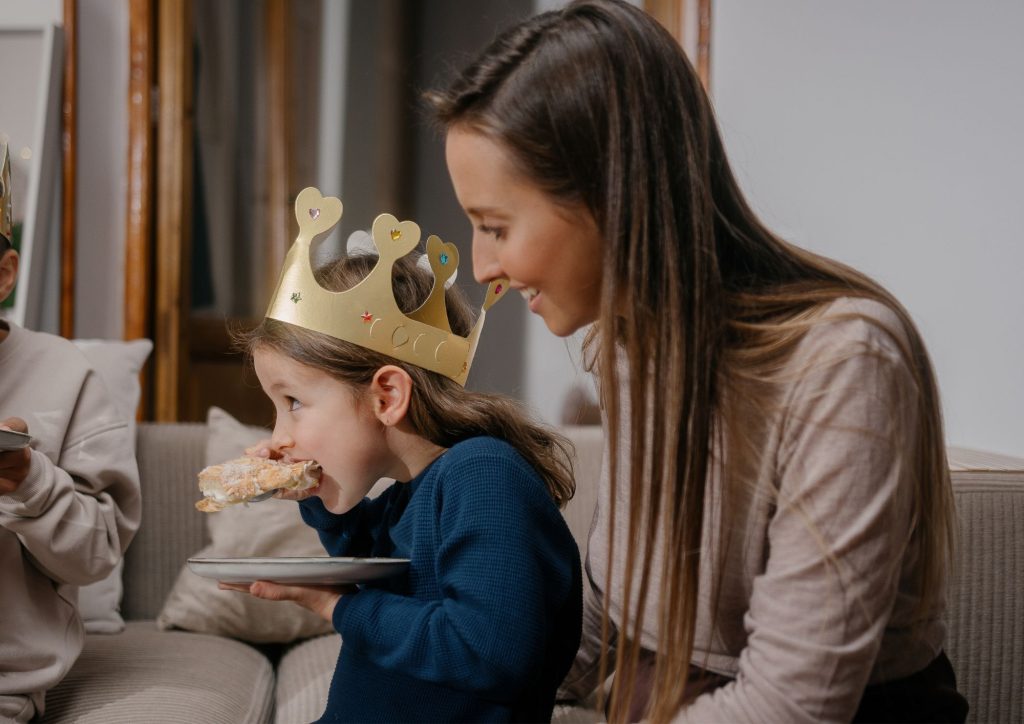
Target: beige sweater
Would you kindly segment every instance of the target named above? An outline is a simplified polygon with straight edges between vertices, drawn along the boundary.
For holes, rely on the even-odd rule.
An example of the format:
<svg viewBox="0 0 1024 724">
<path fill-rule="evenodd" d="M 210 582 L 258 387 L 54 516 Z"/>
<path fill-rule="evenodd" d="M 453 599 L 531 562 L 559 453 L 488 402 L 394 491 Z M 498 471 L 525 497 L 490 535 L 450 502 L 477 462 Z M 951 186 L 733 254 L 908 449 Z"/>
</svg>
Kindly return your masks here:
<svg viewBox="0 0 1024 724">
<path fill-rule="evenodd" d="M 41 714 L 45 692 L 61 680 L 81 651 L 85 634 L 76 609 L 79 586 L 99 580 L 113 569 L 136 531 L 141 515 L 139 477 L 126 422 L 118 413 L 104 384 L 74 344 L 56 336 L 29 331 L 10 323 L 8 336 L 0 344 L 0 419 L 15 416 L 25 419 L 34 439 L 30 472 L 17 490 L 0 498 L 0 718 L 23 719 L 33 708 Z"/>
<path fill-rule="evenodd" d="M 800 722 L 849 721 L 867 684 L 904 677 L 926 666 L 939 652 L 945 634 L 940 605 L 930 613 L 921 638 L 912 637 L 907 623 L 918 596 L 908 580 L 916 558 L 906 543 L 909 526 L 907 451 L 893 432 L 900 426 L 912 434 L 916 422 L 911 406 L 911 378 L 893 340 L 871 322 L 841 317 L 855 311 L 894 329 L 900 329 L 896 315 L 880 304 L 863 300 L 839 300 L 828 311 L 833 320 L 813 327 L 790 362 L 791 375 L 780 411 L 765 421 L 743 420 L 767 452 L 738 511 L 721 587 L 717 631 L 712 625 L 709 566 L 702 562 L 694 664 L 736 678 L 731 684 L 701 696 L 677 716 L 680 722 Z M 582 647 L 561 692 L 566 698 L 582 699 L 595 688 L 600 646 L 600 604 L 607 574 L 609 479 L 604 470 L 587 559 L 592 590 L 586 595 Z M 611 590 L 612 621 L 621 618 L 628 501 L 627 481 L 617 489 L 616 551 Z M 655 576 L 648 598 L 642 640 L 650 651 L 660 647 L 655 613 L 661 581 Z M 620 466 L 628 465 L 629 431 L 624 429 L 617 443 Z M 718 480 L 711 476 L 705 520 L 719 502 Z M 712 532 L 706 524 L 703 551 L 711 551 Z M 661 551 L 654 551 L 652 572 L 660 571 Z M 628 400 L 623 400 L 623 419 L 628 420 Z M 826 564 L 825 549 L 837 564 Z M 628 481 L 628 468 L 618 479 Z"/>
</svg>

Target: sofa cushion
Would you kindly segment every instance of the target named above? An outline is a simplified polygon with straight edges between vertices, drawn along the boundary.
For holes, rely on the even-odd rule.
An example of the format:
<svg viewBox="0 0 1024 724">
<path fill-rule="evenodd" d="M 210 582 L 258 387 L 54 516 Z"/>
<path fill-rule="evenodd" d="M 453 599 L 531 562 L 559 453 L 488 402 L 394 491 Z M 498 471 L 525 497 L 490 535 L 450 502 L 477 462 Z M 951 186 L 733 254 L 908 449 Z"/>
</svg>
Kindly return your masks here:
<svg viewBox="0 0 1024 724">
<path fill-rule="evenodd" d="M 958 448 L 950 448 L 951 473 L 956 501 L 960 535 L 956 565 L 947 598 L 947 652 L 956 672 L 958 688 L 967 698 L 970 705 L 968 721 L 985 722 L 1024 722 L 1024 603 L 1024 460 L 984 454 Z"/>
<path fill-rule="evenodd" d="M 285 654 L 278 665 L 276 689 L 276 724 L 305 724 L 319 718 L 323 714 L 331 681 L 341 646 L 341 637 L 336 634 L 329 634 L 300 643 Z"/>
<path fill-rule="evenodd" d="M 182 632 L 161 632 L 150 622 L 129 622 L 125 631 L 119 634 L 88 637 L 82 654 L 65 679 L 47 695 L 43 722 L 76 722 L 80 724 L 135 724 L 140 721 L 191 724 L 198 722 L 245 723 L 272 721 L 274 674 L 267 658 L 250 646 L 226 638 Z"/>
<path fill-rule="evenodd" d="M 152 342 L 146 338 L 128 341 L 97 339 L 78 339 L 74 341 L 104 382 L 118 411 L 128 423 L 130 440 L 135 441 L 136 412 L 141 394 L 139 374 L 152 349 Z M 86 631 L 90 633 L 116 633 L 123 630 L 125 625 L 120 609 L 123 590 L 122 577 L 123 561 L 119 561 L 114 570 L 104 579 L 83 587 L 79 591 L 79 610 Z"/>
<path fill-rule="evenodd" d="M 216 580 L 199 577 L 184 565 L 157 618 L 158 627 L 163 629 L 178 628 L 197 632 L 223 635 L 255 643 L 286 643 L 333 631 L 331 623 L 292 602 L 266 601 L 235 591 L 219 589 Z M 229 506 L 221 512 L 205 514 L 211 544 L 191 553 L 198 557 L 324 556 L 324 551 L 315 531 L 303 523 L 297 504 L 291 501 L 272 499 L 257 504 Z M 242 454 L 246 448 L 269 436 L 269 431 L 240 423 L 225 411 L 215 407 L 209 410 L 206 465 L 215 464 Z M 195 499 L 200 496 L 194 477 L 189 483 Z"/>
</svg>

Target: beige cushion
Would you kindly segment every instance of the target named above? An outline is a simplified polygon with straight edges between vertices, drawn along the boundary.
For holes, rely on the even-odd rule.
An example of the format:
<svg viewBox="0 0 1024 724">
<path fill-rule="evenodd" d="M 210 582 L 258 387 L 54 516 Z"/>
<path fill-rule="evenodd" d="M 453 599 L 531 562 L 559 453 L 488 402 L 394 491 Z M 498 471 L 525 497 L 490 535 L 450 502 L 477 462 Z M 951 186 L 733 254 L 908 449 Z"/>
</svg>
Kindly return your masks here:
<svg viewBox="0 0 1024 724">
<path fill-rule="evenodd" d="M 278 665 L 276 689 L 276 724 L 305 724 L 319 718 L 324 712 L 330 684 L 340 651 L 341 639 L 338 634 L 331 634 L 300 643 L 285 654 Z"/>
<path fill-rule="evenodd" d="M 80 658 L 62 682 L 47 694 L 43 722 L 89 724 L 133 724 L 151 722 L 191 724 L 206 722 L 250 724 L 272 721 L 274 675 L 268 659 L 253 648 L 229 639 L 183 632 L 164 632 L 156 630 L 151 622 L 130 622 L 124 632 L 109 636 L 89 636 Z"/>
<path fill-rule="evenodd" d="M 294 603 L 264 601 L 239 592 L 220 590 L 216 581 L 195 575 L 183 565 L 157 619 L 157 625 L 162 629 L 174 628 L 227 636 L 250 642 L 289 642 L 333 631 L 330 623 Z M 211 542 L 194 554 L 198 557 L 311 556 L 325 555 L 316 533 L 302 522 L 297 505 L 293 502 L 272 499 L 261 503 L 232 506 L 218 513 L 207 514 L 206 521 Z M 220 408 L 210 408 L 207 421 L 209 432 L 205 464 L 215 464 L 242 454 L 245 448 L 270 436 L 266 429 L 243 425 Z M 195 498 L 201 497 L 196 485 Z"/>
<path fill-rule="evenodd" d="M 152 349 L 152 341 L 145 339 L 128 341 L 89 339 L 73 340 L 100 376 L 110 393 L 116 408 L 128 423 L 131 442 L 135 441 L 135 419 L 140 397 L 139 374 Z M 86 631 L 90 633 L 117 633 L 126 627 L 120 611 L 122 592 L 122 561 L 114 569 L 104 580 L 82 587 L 79 591 L 79 609 Z M 129 453 L 134 455 L 134 449 Z"/>
</svg>

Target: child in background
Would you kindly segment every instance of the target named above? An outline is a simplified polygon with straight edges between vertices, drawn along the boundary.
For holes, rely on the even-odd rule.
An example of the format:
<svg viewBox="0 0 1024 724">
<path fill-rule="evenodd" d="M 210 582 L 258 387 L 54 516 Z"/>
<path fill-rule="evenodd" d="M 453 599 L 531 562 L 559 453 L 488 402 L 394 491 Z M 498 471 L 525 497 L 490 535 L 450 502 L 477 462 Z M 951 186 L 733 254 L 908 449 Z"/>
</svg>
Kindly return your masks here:
<svg viewBox="0 0 1024 724">
<path fill-rule="evenodd" d="M 299 500 L 305 522 L 316 529 L 330 555 L 410 558 L 407 576 L 346 591 L 328 587 L 286 586 L 263 581 L 231 587 L 265 599 L 294 600 L 333 622 L 343 641 L 322 721 L 547 721 L 551 717 L 556 690 L 569 668 L 580 642 L 582 597 L 579 551 L 558 509 L 575 491 L 566 441 L 528 419 L 512 399 L 467 390 L 448 377 L 317 331 L 268 318 L 244 338 L 262 387 L 276 406 L 276 425 L 264 454 L 295 460 L 317 460 L 324 470 L 317 488 L 278 495 Z M 404 257 L 397 259 L 392 276 L 395 301 L 406 315 L 427 300 L 433 281 L 431 274 Z M 318 274 L 320 285 L 329 290 L 347 290 L 366 278 L 378 261 L 375 255 L 348 256 Z M 471 317 L 464 300 L 452 288 L 444 295 L 453 334 L 467 336 Z M 380 477 L 398 480 L 374 500 L 365 497 Z"/>
<path fill-rule="evenodd" d="M 124 452 L 132 449 L 127 426 L 99 376 L 75 345 L 60 337 L 25 329 L 0 319 L 0 428 L 32 433 L 32 446 L 0 452 L 0 715 L 0 721 L 25 721 L 43 714 L 45 693 L 62 679 L 82 651 L 85 635 L 77 608 L 78 587 L 103 579 L 115 567 L 138 527 L 141 515 L 139 480 L 135 457 Z M 11 244 L 10 182 L 5 145 L 0 149 L 0 254 L 0 301 L 10 296 L 17 279 L 19 257 Z"/>
</svg>

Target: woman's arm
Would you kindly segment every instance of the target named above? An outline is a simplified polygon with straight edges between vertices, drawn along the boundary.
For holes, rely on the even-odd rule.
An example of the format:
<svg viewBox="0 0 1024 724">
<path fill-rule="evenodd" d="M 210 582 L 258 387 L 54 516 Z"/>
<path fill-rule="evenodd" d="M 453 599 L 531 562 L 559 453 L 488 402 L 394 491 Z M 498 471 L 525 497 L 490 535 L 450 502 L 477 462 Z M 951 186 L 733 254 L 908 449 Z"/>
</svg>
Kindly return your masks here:
<svg viewBox="0 0 1024 724">
<path fill-rule="evenodd" d="M 777 464 L 777 507 L 768 527 L 768 559 L 763 573 L 755 578 L 744 624 L 748 637 L 735 682 L 698 698 L 680 714 L 679 721 L 777 721 L 800 722 L 848 721 L 853 717 L 872 670 L 896 598 L 899 573 L 910 535 L 910 485 L 913 472 L 907 468 L 915 432 L 913 378 L 889 337 L 870 322 L 846 319 L 809 332 L 809 348 L 823 352 L 827 360 L 806 368 L 787 401 Z"/>
</svg>

